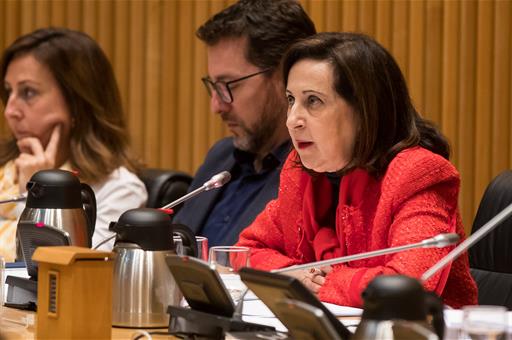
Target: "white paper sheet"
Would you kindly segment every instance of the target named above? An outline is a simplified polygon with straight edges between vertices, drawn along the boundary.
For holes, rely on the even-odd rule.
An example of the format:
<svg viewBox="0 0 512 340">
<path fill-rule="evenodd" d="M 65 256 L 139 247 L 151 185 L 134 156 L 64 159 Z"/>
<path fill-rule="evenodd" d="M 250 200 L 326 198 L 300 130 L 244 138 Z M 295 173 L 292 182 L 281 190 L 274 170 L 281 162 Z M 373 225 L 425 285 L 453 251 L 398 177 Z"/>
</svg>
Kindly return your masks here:
<svg viewBox="0 0 512 340">
<path fill-rule="evenodd" d="M 444 312 L 444 319 L 445 323 L 448 328 L 460 328 L 462 327 L 463 315 L 463 310 L 459 309 L 445 309 Z M 508 311 L 510 312 L 507 312 L 508 320 L 508 333 L 512 333 L 512 312 Z"/>
<path fill-rule="evenodd" d="M 242 317 L 244 321 L 267 325 L 275 327 L 279 331 L 286 331 L 286 329 L 265 304 L 261 300 L 252 298 L 253 299 L 245 299 L 243 307 L 243 315 Z M 323 303 L 335 316 L 360 316 L 362 312 L 362 309 L 350 307 L 336 305 L 328 303 Z M 343 322 L 347 326 L 353 326 L 358 324 L 360 320 L 351 320 L 347 323 Z M 245 295 L 251 297 L 252 291 Z"/>
</svg>

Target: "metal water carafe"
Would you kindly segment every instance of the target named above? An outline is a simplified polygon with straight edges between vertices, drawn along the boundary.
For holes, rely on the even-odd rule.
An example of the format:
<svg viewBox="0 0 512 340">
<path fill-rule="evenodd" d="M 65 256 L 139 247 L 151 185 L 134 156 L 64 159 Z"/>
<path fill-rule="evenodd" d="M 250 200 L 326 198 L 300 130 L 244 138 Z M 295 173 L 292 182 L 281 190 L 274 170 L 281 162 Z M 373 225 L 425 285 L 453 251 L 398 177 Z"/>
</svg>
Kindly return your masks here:
<svg viewBox="0 0 512 340">
<path fill-rule="evenodd" d="M 111 223 L 110 230 L 117 233 L 114 248 L 115 258 L 113 280 L 113 315 L 112 322 L 114 326 L 125 327 L 166 327 L 169 322 L 169 316 L 166 311 L 169 305 L 179 305 L 183 296 L 177 286 L 165 261 L 165 257 L 171 254 L 175 254 L 175 247 L 172 234 L 178 234 L 182 239 L 186 255 L 197 256 L 197 247 L 194 234 L 186 227 L 182 225 L 172 224 L 169 216 L 164 212 L 160 210 L 144 208 L 130 210 L 122 214 L 117 223 Z"/>
<path fill-rule="evenodd" d="M 444 328 L 443 305 L 441 299 L 433 293 L 425 291 L 418 280 L 402 275 L 381 275 L 372 280 L 362 294 L 364 303 L 361 321 L 351 340 L 360 339 L 370 340 L 375 339 L 442 339 L 444 334 Z"/>
<path fill-rule="evenodd" d="M 19 224 L 26 222 L 61 230 L 68 236 L 71 244 L 75 246 L 91 247 L 92 237 L 94 230 L 96 218 L 96 202 L 94 193 L 91 187 L 84 183 L 80 183 L 79 179 L 72 172 L 56 169 L 38 171 L 33 175 L 27 185 L 27 198 L 26 205 L 19 219 Z"/>
</svg>

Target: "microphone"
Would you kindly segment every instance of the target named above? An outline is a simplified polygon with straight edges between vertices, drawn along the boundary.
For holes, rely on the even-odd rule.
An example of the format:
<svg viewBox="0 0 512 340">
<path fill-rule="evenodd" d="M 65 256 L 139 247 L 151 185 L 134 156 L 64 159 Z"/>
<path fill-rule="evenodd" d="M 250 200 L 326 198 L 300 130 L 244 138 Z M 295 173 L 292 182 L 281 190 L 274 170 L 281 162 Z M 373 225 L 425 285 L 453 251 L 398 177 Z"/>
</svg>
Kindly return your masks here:
<svg viewBox="0 0 512 340">
<path fill-rule="evenodd" d="M 8 203 L 25 201 L 27 198 L 27 192 L 24 193 L 18 196 L 14 196 L 1 200 L 0 199 L 0 204 Z"/>
<path fill-rule="evenodd" d="M 206 187 L 205 191 L 210 191 L 208 190 L 219 188 L 223 186 L 225 184 L 230 181 L 231 177 L 230 173 L 228 171 L 224 171 L 215 175 L 209 180 L 202 185 Z"/>
<path fill-rule="evenodd" d="M 454 260 L 473 245 L 490 232 L 496 227 L 506 220 L 512 213 L 512 203 L 506 207 L 477 231 L 456 247 L 440 260 L 433 266 L 422 275 L 421 280 L 422 282 L 426 281 L 437 272 L 443 268 L 449 263 Z"/>
<path fill-rule="evenodd" d="M 459 238 L 459 235 L 455 233 L 443 233 L 431 238 L 426 239 L 420 242 L 401 246 L 394 247 L 373 251 L 352 255 L 308 263 L 300 265 L 295 265 L 279 269 L 273 270 L 270 272 L 277 273 L 283 273 L 291 271 L 310 268 L 343 263 L 358 260 L 399 252 L 406 250 L 418 248 L 430 248 L 435 247 L 440 248 L 448 246 L 458 242 Z"/>
<path fill-rule="evenodd" d="M 227 171 L 223 171 L 211 177 L 211 179 L 206 182 L 200 187 L 193 191 L 166 205 L 158 209 L 163 210 L 170 209 L 179 204 L 203 192 L 222 187 L 225 184 L 231 179 L 231 174 Z M 102 240 L 95 246 L 91 249 L 98 249 L 102 245 L 106 243 L 115 238 L 117 234 L 111 236 Z"/>
<path fill-rule="evenodd" d="M 170 209 L 183 202 L 203 192 L 222 187 L 225 184 L 231 179 L 231 174 L 227 171 L 223 171 L 211 177 L 211 179 L 207 181 L 200 187 L 191 192 L 168 204 L 159 209 Z"/>
</svg>

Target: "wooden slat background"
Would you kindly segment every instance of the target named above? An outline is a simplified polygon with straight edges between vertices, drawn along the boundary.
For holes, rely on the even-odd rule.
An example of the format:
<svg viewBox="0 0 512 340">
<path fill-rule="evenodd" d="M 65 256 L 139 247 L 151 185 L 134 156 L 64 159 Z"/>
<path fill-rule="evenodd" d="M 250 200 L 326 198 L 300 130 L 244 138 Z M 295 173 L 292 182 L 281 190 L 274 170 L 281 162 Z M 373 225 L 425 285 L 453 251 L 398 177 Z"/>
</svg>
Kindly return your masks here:
<svg viewBox="0 0 512 340">
<path fill-rule="evenodd" d="M 414 102 L 421 113 L 438 124 L 449 138 L 453 149 L 453 160 L 462 174 L 461 211 L 468 230 L 484 189 L 493 176 L 512 167 L 511 113 L 512 105 L 512 6 L 511 0 L 427 0 L 346 0 L 302 0 L 303 4 L 320 31 L 363 31 L 373 36 L 393 53 L 406 76 Z M 127 115 L 134 148 L 148 166 L 174 168 L 193 173 L 214 141 L 227 133 L 219 119 L 210 112 L 208 98 L 199 78 L 206 73 L 206 58 L 204 45 L 194 37 L 194 30 L 211 15 L 233 2 L 218 0 L 68 0 L 0 0 L 0 48 L 5 48 L 18 36 L 44 26 L 63 26 L 85 31 L 97 40 L 113 63 Z M 2 120 L 0 130 L 5 135 L 8 130 Z"/>
</svg>

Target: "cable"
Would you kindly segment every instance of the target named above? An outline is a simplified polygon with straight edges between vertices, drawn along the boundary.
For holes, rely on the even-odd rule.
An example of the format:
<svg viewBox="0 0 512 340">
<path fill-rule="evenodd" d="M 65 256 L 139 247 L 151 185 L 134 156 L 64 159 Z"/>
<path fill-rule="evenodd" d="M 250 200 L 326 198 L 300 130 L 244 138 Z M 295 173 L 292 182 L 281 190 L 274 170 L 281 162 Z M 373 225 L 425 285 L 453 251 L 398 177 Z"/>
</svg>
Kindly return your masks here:
<svg viewBox="0 0 512 340">
<path fill-rule="evenodd" d="M 173 332 L 157 331 L 153 331 L 149 332 L 144 330 L 138 330 L 133 334 L 132 335 L 132 340 L 140 340 L 142 339 L 153 340 L 152 335 L 170 335 L 178 337 L 184 339 L 199 339 L 204 338 L 203 334 L 194 333 L 180 332 Z"/>
</svg>

